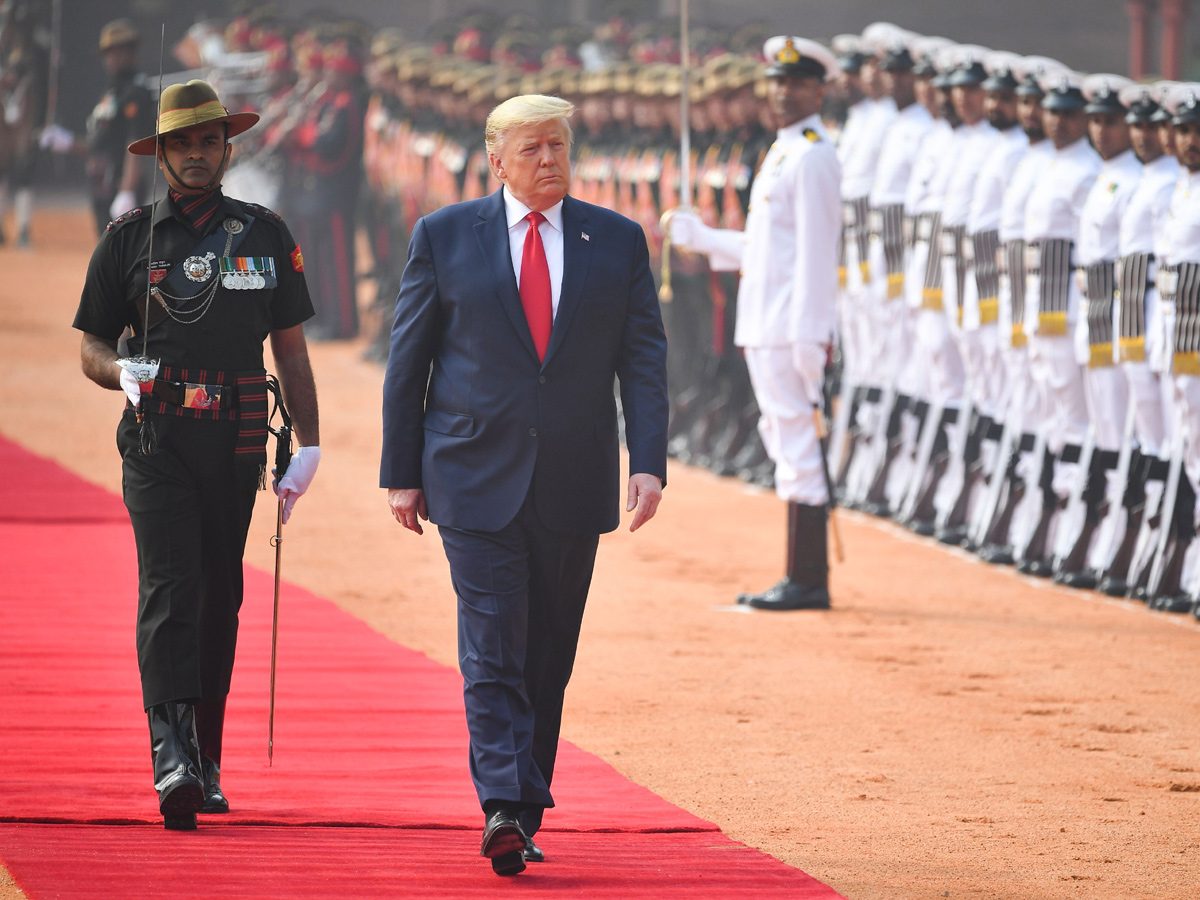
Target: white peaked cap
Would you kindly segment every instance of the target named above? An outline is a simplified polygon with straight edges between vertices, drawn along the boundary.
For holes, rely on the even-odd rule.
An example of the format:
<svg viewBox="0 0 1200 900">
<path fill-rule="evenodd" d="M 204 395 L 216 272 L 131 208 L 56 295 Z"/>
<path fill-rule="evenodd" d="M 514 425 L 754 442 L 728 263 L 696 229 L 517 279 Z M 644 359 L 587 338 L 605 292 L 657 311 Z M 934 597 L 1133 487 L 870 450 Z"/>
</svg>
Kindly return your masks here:
<svg viewBox="0 0 1200 900">
<path fill-rule="evenodd" d="M 1051 72 L 1069 71 L 1068 67 L 1062 62 L 1043 56 L 1024 56 L 1014 70 L 1014 75 L 1019 79 L 1023 80 L 1031 76 L 1036 78 L 1040 83 L 1042 75 Z"/>
<path fill-rule="evenodd" d="M 1038 74 L 1037 80 L 1043 91 L 1048 93 L 1053 90 L 1060 89 L 1065 86 L 1072 88 L 1082 89 L 1084 78 L 1083 74 L 1064 67 L 1060 69 L 1045 71 Z"/>
<path fill-rule="evenodd" d="M 1118 94 L 1127 87 L 1137 87 L 1130 78 L 1114 74 L 1100 73 L 1088 75 L 1082 79 L 1081 89 L 1086 99 L 1091 100 L 1097 96 L 1104 94 L 1106 90 L 1111 94 Z"/>
<path fill-rule="evenodd" d="M 1200 105 L 1200 83 L 1190 82 L 1192 83 L 1176 83 L 1166 90 L 1162 105 L 1173 115 L 1177 114 L 1181 108 L 1188 106 L 1195 106 Z"/>
<path fill-rule="evenodd" d="M 846 55 L 857 52 L 864 52 L 862 39 L 859 35 L 851 34 L 839 34 L 834 37 L 831 42 L 831 47 L 834 53 L 841 55 Z"/>
<path fill-rule="evenodd" d="M 806 58 L 813 59 L 824 67 L 825 73 L 824 80 L 829 81 L 839 76 L 841 70 L 836 57 L 830 49 L 815 41 L 795 36 L 780 35 L 770 38 L 764 43 L 762 52 L 769 66 L 776 61 L 780 52 L 784 50 L 789 41 L 797 53 Z"/>
<path fill-rule="evenodd" d="M 958 44 L 951 49 L 950 54 L 953 67 L 968 66 L 975 62 L 982 64 L 991 51 L 987 48 L 978 45 L 966 44 Z"/>
<path fill-rule="evenodd" d="M 1127 107 L 1146 101 L 1158 103 L 1154 90 L 1157 85 L 1141 83 L 1129 83 L 1119 89 L 1118 95 L 1122 104 Z"/>
<path fill-rule="evenodd" d="M 993 75 L 999 72 L 1010 72 L 1016 78 L 1017 67 L 1023 58 L 1018 54 L 1009 51 L 999 50 L 994 50 L 987 53 L 983 59 L 983 64 L 988 73 Z"/>
</svg>

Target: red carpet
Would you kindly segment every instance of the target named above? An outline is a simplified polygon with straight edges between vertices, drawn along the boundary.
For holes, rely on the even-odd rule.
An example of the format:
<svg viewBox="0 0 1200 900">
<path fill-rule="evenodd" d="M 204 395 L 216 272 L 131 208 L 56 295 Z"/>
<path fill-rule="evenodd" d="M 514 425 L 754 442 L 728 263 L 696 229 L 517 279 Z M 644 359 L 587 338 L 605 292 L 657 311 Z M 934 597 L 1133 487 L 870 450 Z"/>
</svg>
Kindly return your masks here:
<svg viewBox="0 0 1200 900">
<path fill-rule="evenodd" d="M 273 769 L 266 766 L 271 576 L 249 568 L 226 736 L 224 784 L 237 812 L 202 824 L 193 835 L 163 831 L 150 782 L 147 726 L 141 709 L 133 638 L 137 562 L 121 500 L 0 438 L 0 723 L 0 855 L 29 897 L 175 896 L 179 871 L 204 877 L 210 897 L 342 897 L 461 896 L 510 888 L 476 854 L 481 817 L 469 777 L 459 674 L 381 636 L 333 605 L 291 584 L 284 587 Z M 541 843 L 552 861 L 517 879 L 523 890 L 610 897 L 686 896 L 834 898 L 836 892 L 799 871 L 726 838 L 713 826 L 622 777 L 603 761 L 564 742 L 554 785 L 559 807 L 548 814 Z"/>
</svg>

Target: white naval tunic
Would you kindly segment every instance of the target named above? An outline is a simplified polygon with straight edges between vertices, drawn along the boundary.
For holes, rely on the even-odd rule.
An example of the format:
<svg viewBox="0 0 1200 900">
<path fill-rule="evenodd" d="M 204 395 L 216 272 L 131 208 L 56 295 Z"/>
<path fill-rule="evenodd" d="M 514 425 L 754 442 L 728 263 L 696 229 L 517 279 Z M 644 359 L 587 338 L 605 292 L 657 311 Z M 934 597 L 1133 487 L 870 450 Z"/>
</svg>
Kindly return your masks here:
<svg viewBox="0 0 1200 900">
<path fill-rule="evenodd" d="M 829 499 L 813 417 L 814 406 L 820 402 L 826 347 L 836 332 L 837 251 L 841 221 L 841 170 L 836 151 L 817 114 L 779 131 L 753 182 L 745 232 L 715 230 L 711 236 L 716 248 L 708 252 L 714 268 L 729 268 L 740 259 L 742 276 L 738 292 L 735 344 L 743 348 L 761 416 L 758 428 L 775 467 L 776 493 L 786 501 L 810 505 L 823 505 Z"/>
<path fill-rule="evenodd" d="M 886 97 L 878 100 L 865 99 L 851 108 L 837 150 L 843 173 L 841 194 L 845 199 L 852 199 L 869 196 L 873 186 L 878 163 L 887 130 L 898 113 L 893 98 Z"/>
<path fill-rule="evenodd" d="M 1163 263 L 1174 266 L 1186 263 L 1200 264 L 1200 171 L 1190 172 L 1183 169 L 1175 187 L 1163 231 Z M 1176 348 L 1173 361 L 1174 369 L 1175 400 L 1185 443 L 1185 466 L 1194 488 L 1200 486 L 1200 377 L 1194 372 L 1198 370 L 1196 353 L 1179 353 Z M 1178 309 L 1178 315 L 1184 315 L 1186 310 Z"/>
<path fill-rule="evenodd" d="M 1097 448 L 1103 450 L 1119 450 L 1123 441 L 1128 399 L 1126 379 L 1115 366 L 1116 357 L 1114 347 L 1115 310 L 1110 309 L 1108 321 L 1093 323 L 1085 312 L 1078 317 L 1075 330 L 1076 361 L 1084 368 L 1084 383 L 1088 412 Z M 1098 263 L 1115 263 L 1119 255 L 1119 238 L 1122 219 L 1142 174 L 1142 166 L 1131 149 L 1102 163 L 1101 170 L 1088 195 L 1081 213 L 1076 262 L 1082 267 Z M 1109 472 L 1110 502 L 1112 491 L 1118 487 L 1114 482 L 1115 472 Z M 1093 325 L 1101 332 L 1095 336 L 1089 333 Z M 1093 346 L 1097 348 L 1096 359 L 1091 359 Z"/>
<path fill-rule="evenodd" d="M 1027 276 L 1025 325 L 1030 337 L 1030 370 L 1043 395 L 1047 446 L 1056 455 L 1065 444 L 1080 444 L 1084 440 L 1089 422 L 1082 375 L 1069 334 L 1078 316 L 1081 294 L 1073 276 L 1067 279 L 1066 309 L 1063 318 L 1049 317 L 1044 322 L 1039 314 L 1040 275 L 1031 273 Z M 1026 208 L 1024 237 L 1028 246 L 1047 239 L 1078 243 L 1080 218 L 1084 204 L 1101 168 L 1101 159 L 1084 137 L 1068 147 L 1053 151 L 1051 157 L 1040 169 Z"/>
<path fill-rule="evenodd" d="M 1164 329 L 1164 319 L 1157 290 L 1153 283 L 1156 267 L 1153 262 L 1147 270 L 1148 285 L 1144 300 L 1144 334 L 1142 352 L 1130 353 L 1128 360 L 1123 357 L 1121 365 L 1130 389 L 1136 398 L 1136 436 L 1142 451 L 1151 455 L 1160 455 L 1167 437 L 1163 385 L 1156 372 L 1162 370 L 1164 355 L 1169 345 Z M 1160 255 L 1165 221 L 1181 168 L 1173 156 L 1165 154 L 1143 167 L 1143 173 L 1122 218 L 1119 239 L 1119 257 L 1140 254 Z M 1115 335 L 1122 334 L 1122 306 L 1118 303 Z"/>
</svg>

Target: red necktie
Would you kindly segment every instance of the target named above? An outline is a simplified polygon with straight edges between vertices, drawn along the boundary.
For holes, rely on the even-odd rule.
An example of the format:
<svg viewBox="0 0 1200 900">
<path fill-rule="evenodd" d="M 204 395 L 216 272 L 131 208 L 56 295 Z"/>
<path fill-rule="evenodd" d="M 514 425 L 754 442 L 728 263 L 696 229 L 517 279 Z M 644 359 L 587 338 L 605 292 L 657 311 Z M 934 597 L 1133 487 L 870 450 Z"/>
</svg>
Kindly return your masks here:
<svg viewBox="0 0 1200 900">
<path fill-rule="evenodd" d="M 521 300 L 539 360 L 544 361 L 552 326 L 552 293 L 547 258 L 538 227 L 546 218 L 539 212 L 530 212 L 526 218 L 530 223 L 524 240 L 519 291 Z"/>
</svg>

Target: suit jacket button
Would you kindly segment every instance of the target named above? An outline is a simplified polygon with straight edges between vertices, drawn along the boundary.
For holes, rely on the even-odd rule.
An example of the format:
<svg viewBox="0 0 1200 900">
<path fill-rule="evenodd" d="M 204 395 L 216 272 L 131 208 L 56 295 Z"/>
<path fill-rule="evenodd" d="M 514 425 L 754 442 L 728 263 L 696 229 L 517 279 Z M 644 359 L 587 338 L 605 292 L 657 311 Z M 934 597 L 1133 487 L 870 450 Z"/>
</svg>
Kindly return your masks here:
<svg viewBox="0 0 1200 900">
<path fill-rule="evenodd" d="M 530 428 L 529 431 L 530 436 L 535 437 L 537 436 L 537 429 L 535 428 Z"/>
<path fill-rule="evenodd" d="M 546 382 L 546 378 L 544 375 L 540 375 L 538 380 L 539 384 L 543 384 Z"/>
</svg>

